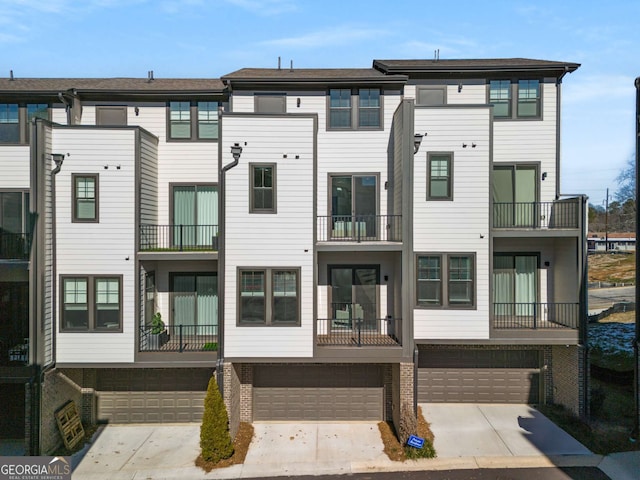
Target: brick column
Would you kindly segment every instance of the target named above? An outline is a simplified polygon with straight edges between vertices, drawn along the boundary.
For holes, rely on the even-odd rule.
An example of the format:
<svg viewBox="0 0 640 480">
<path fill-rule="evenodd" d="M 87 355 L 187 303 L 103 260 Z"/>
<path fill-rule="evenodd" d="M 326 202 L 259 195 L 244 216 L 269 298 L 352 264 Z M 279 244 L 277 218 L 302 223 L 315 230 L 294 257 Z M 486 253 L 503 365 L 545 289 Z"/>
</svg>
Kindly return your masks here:
<svg viewBox="0 0 640 480">
<path fill-rule="evenodd" d="M 253 418 L 252 393 L 253 375 L 253 365 L 249 364 L 242 364 L 240 368 L 240 422 L 252 422 Z"/>
<path fill-rule="evenodd" d="M 240 417 L 240 381 L 235 366 L 230 363 L 223 363 L 224 401 L 228 412 L 230 433 L 234 439 L 239 429 Z"/>
</svg>

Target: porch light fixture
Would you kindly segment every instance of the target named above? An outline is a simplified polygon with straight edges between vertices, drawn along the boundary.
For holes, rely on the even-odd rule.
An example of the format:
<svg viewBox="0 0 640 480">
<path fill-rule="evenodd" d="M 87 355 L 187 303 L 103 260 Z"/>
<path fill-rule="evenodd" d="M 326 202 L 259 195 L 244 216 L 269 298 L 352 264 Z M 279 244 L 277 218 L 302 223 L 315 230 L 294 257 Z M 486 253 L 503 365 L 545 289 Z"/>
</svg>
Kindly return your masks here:
<svg viewBox="0 0 640 480">
<path fill-rule="evenodd" d="M 235 142 L 233 146 L 231 146 L 231 153 L 235 161 L 238 161 L 240 157 L 243 150 L 239 143 Z"/>
<path fill-rule="evenodd" d="M 547 177 L 547 172 L 543 172 L 541 178 L 544 181 Z"/>
<path fill-rule="evenodd" d="M 413 141 L 414 149 L 414 156 L 418 151 L 420 147 L 423 137 L 427 136 L 427 135 L 426 131 L 424 135 L 419 133 L 414 134 L 414 143 Z"/>
<path fill-rule="evenodd" d="M 49 154 L 51 158 L 54 162 L 56 166 L 52 171 L 51 173 L 54 175 L 58 173 L 61 169 L 63 163 L 66 156 L 69 156 L 69 154 L 55 154 L 51 153 L 53 154 Z"/>
</svg>

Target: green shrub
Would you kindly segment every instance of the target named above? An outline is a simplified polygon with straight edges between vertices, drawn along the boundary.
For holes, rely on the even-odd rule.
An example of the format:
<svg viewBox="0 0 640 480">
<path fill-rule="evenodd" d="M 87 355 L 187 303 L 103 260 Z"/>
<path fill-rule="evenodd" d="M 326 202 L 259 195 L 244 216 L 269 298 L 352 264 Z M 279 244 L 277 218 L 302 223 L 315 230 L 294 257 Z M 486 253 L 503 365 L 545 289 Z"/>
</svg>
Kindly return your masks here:
<svg viewBox="0 0 640 480">
<path fill-rule="evenodd" d="M 201 453 L 204 460 L 215 463 L 230 457 L 234 453 L 233 445 L 229 431 L 228 417 L 225 405 L 217 385 L 215 378 L 213 375 L 209 383 L 205 403 L 200 435 L 200 441 Z"/>
<path fill-rule="evenodd" d="M 419 449 L 405 445 L 404 448 L 404 452 L 407 459 L 432 458 L 436 458 L 436 452 L 434 447 L 432 443 L 429 439 L 425 439 L 423 447 Z"/>
<path fill-rule="evenodd" d="M 158 334 L 162 333 L 165 329 L 165 325 L 163 321 L 162 320 L 161 314 L 160 312 L 156 312 L 153 317 L 151 323 L 151 333 L 154 334 Z"/>
</svg>

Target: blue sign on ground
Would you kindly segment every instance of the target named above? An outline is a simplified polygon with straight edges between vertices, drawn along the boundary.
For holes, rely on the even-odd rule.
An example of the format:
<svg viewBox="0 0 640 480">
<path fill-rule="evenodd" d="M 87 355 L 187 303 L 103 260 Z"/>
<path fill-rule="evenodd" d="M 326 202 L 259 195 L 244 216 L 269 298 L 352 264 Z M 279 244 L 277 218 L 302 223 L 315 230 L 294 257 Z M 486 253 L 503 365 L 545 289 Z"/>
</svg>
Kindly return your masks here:
<svg viewBox="0 0 640 480">
<path fill-rule="evenodd" d="M 407 445 L 418 449 L 421 449 L 424 445 L 425 440 L 422 438 L 418 437 L 414 435 L 410 435 L 410 436 L 407 442 Z"/>
</svg>

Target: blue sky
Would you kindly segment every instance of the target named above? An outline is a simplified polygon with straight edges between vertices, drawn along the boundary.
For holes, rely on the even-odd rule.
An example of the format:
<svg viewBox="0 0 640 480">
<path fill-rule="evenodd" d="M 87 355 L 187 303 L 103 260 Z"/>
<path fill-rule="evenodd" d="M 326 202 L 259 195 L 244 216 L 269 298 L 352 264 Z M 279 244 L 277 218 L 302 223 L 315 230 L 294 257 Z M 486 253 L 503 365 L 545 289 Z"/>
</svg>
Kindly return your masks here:
<svg viewBox="0 0 640 480">
<path fill-rule="evenodd" d="M 614 179 L 634 152 L 635 77 L 640 75 L 640 3 L 636 0 L 587 1 L 445 1 L 277 0 L 0 0 L 0 76 L 7 76 L 12 69 L 16 77 L 144 77 L 153 69 L 156 77 L 216 77 L 243 67 L 276 67 L 278 55 L 286 66 L 292 59 L 296 68 L 370 67 L 373 59 L 406 58 L 433 58 L 435 48 L 440 50 L 440 58 L 524 57 L 582 63 L 582 67 L 565 78 L 563 85 L 562 193 L 588 193 L 593 204 L 602 204 L 607 186 L 614 192 L 617 188 Z"/>
</svg>

